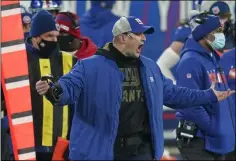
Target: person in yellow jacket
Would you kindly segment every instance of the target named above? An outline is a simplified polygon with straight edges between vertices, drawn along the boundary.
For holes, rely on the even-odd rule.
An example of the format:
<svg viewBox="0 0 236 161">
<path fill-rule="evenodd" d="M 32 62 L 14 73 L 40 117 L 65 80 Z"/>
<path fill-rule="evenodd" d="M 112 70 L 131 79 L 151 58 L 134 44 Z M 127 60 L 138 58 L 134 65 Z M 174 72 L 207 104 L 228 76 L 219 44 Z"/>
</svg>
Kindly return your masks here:
<svg viewBox="0 0 236 161">
<path fill-rule="evenodd" d="M 56 142 L 58 137 L 63 137 L 61 138 L 67 139 L 70 127 L 71 115 L 71 108 L 66 107 L 62 108 L 55 108 L 46 98 L 39 95 L 37 93 L 35 86 L 36 81 L 47 74 L 51 74 L 55 80 L 68 73 L 77 60 L 70 54 L 60 51 L 58 44 L 57 39 L 59 35 L 59 28 L 56 24 L 55 20 L 51 14 L 47 10 L 42 10 L 35 14 L 32 20 L 29 36 L 26 40 L 26 46 L 28 63 L 30 86 L 33 117 L 35 137 L 35 146 L 37 160 L 51 160 Z"/>
</svg>

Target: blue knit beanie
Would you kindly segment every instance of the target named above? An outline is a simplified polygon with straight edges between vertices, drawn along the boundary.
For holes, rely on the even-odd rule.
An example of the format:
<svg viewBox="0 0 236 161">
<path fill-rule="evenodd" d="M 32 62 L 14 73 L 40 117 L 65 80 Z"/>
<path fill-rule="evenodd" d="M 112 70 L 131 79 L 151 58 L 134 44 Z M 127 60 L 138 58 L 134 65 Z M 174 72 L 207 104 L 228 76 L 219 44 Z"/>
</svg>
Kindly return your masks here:
<svg viewBox="0 0 236 161">
<path fill-rule="evenodd" d="M 40 10 L 42 11 L 39 11 L 33 16 L 31 26 L 30 32 L 29 36 L 34 37 L 40 36 L 40 35 L 50 31 L 58 31 L 56 25 L 55 19 L 53 18 L 52 13 L 51 15 L 48 11 L 44 10 Z"/>
<path fill-rule="evenodd" d="M 218 28 L 222 26 L 220 20 L 218 16 L 208 15 L 207 15 L 205 20 L 204 20 L 202 24 L 197 24 L 192 30 L 192 36 L 194 39 L 194 40 L 198 41 L 202 39 L 210 33 Z"/>
</svg>

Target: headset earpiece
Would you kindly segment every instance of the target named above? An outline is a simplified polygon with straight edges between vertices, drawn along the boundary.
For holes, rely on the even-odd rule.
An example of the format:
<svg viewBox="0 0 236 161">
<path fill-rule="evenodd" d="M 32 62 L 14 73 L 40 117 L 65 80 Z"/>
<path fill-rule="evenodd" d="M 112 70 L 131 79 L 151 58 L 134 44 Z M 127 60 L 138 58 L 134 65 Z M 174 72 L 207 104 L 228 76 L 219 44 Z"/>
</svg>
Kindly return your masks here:
<svg viewBox="0 0 236 161">
<path fill-rule="evenodd" d="M 203 22 L 208 19 L 207 16 L 208 18 L 209 12 L 204 12 L 200 14 L 195 18 L 195 20 L 194 21 L 199 24 L 205 23 Z"/>
<path fill-rule="evenodd" d="M 60 12 L 60 14 L 63 14 L 67 16 L 71 19 L 72 23 L 72 29 L 74 29 L 74 30 L 78 28 L 80 26 L 79 21 L 80 20 L 78 20 L 73 16 L 71 12 Z"/>
</svg>

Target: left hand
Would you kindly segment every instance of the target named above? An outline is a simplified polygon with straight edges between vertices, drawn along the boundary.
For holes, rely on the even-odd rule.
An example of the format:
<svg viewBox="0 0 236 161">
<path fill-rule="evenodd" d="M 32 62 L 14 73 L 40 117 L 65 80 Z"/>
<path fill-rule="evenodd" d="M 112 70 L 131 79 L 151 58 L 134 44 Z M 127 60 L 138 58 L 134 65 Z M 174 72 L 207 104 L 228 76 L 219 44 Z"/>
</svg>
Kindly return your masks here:
<svg viewBox="0 0 236 161">
<path fill-rule="evenodd" d="M 212 82 L 211 88 L 216 96 L 219 102 L 220 101 L 221 101 L 225 99 L 235 93 L 235 90 L 231 90 L 229 89 L 226 91 L 219 91 L 215 90 L 215 82 Z"/>
</svg>

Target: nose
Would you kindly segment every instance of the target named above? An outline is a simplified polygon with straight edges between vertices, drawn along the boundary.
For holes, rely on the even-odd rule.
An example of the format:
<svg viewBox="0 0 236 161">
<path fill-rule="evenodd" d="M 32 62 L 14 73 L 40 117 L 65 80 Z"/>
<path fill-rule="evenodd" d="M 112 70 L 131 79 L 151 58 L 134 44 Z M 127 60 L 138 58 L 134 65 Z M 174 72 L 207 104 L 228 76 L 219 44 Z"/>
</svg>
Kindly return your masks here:
<svg viewBox="0 0 236 161">
<path fill-rule="evenodd" d="M 57 42 L 58 38 L 55 36 L 53 39 L 54 42 Z"/>
<path fill-rule="evenodd" d="M 142 33 L 141 36 L 142 40 L 145 41 L 146 41 L 146 37 L 145 34 Z"/>
</svg>

